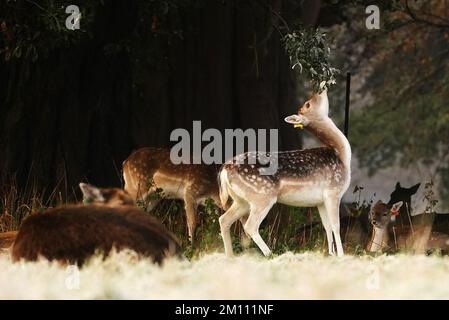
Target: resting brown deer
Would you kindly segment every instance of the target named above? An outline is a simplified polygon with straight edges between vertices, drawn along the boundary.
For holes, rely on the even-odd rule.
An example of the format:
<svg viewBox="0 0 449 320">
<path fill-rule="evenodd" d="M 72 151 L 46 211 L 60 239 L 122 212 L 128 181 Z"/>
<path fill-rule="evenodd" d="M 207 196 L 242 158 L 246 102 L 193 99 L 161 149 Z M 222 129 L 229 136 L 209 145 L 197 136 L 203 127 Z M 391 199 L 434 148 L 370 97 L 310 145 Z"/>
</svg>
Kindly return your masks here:
<svg viewBox="0 0 449 320">
<path fill-rule="evenodd" d="M 426 213 L 412 217 L 411 221 L 408 225 L 396 224 L 396 220 L 400 215 L 400 209 L 403 205 L 402 201 L 396 203 L 391 205 L 378 201 L 371 210 L 370 218 L 373 225 L 372 237 L 367 246 L 367 250 L 371 252 L 379 252 L 383 250 L 402 250 L 411 251 L 417 253 L 421 253 L 434 249 L 441 250 L 445 252 L 449 252 L 449 234 L 432 231 L 433 221 L 433 215 Z"/>
<path fill-rule="evenodd" d="M 262 163 L 248 164 L 253 160 L 260 157 L 260 153 L 250 152 L 240 155 L 225 163 L 220 172 L 220 196 L 223 207 L 227 204 L 229 197 L 233 200 L 232 205 L 219 219 L 226 255 L 233 256 L 230 227 L 236 220 L 241 219 L 246 234 L 251 237 L 265 255 L 269 256 L 271 252 L 259 233 L 259 227 L 273 205 L 277 202 L 293 206 L 308 207 L 317 206 L 326 234 L 329 254 L 344 255 L 340 235 L 339 207 L 341 198 L 349 186 L 350 180 L 350 172 L 351 150 L 348 140 L 328 116 L 329 106 L 327 92 L 323 90 L 322 94 L 316 94 L 299 109 L 297 114 L 288 117 L 284 120 L 296 126 L 303 126 L 314 135 L 323 143 L 325 147 L 319 148 L 273 153 L 269 155 L 276 158 L 278 165 L 278 169 L 274 175 L 263 175 Z"/>
<path fill-rule="evenodd" d="M 20 260 L 35 261 L 40 257 L 65 263 L 74 263 L 81 265 L 90 257 L 97 253 L 107 256 L 113 248 L 117 250 L 130 249 L 141 255 L 150 257 L 155 262 L 160 263 L 167 256 L 178 255 L 180 251 L 179 242 L 174 235 L 167 231 L 159 221 L 143 211 L 133 206 L 133 200 L 121 189 L 100 189 L 93 186 L 81 183 L 80 186 L 83 192 L 85 201 L 89 205 L 70 205 L 41 211 L 31 215 L 24 220 L 18 232 L 12 248 L 12 257 L 14 262 Z"/>
<path fill-rule="evenodd" d="M 134 200 L 147 200 L 149 203 L 147 208 L 150 210 L 160 201 L 160 197 L 150 197 L 156 192 L 158 188 L 162 189 L 164 197 L 170 199 L 182 199 L 184 202 L 187 221 L 188 234 L 191 241 L 193 241 L 196 226 L 198 221 L 197 210 L 197 205 L 204 205 L 207 198 L 213 199 L 217 205 L 220 205 L 219 193 L 217 181 L 217 175 L 214 166 L 202 164 L 173 164 L 170 158 L 170 150 L 163 148 L 141 148 L 132 153 L 123 163 L 123 175 L 125 183 L 124 189 L 129 193 Z"/>
<path fill-rule="evenodd" d="M 340 207 L 340 232 L 343 243 L 355 246 L 359 246 L 366 247 L 369 239 L 371 239 L 372 233 L 372 224 L 370 220 L 371 205 L 366 206 L 362 206 L 356 209 L 351 204 L 342 204 Z M 412 220 L 412 216 L 410 215 L 411 201 L 412 196 L 416 193 L 420 185 L 419 183 L 409 188 L 401 187 L 400 183 L 398 182 L 390 196 L 389 205 L 402 201 L 404 203 L 400 208 L 398 218 L 397 216 L 395 226 L 409 226 Z M 312 237 L 312 233 L 316 230 L 315 226 L 319 224 L 319 222 L 311 222 L 313 223 L 306 224 L 299 228 L 298 227 L 297 235 L 300 245 L 305 245 Z M 436 215 L 439 216 L 446 216 L 444 215 Z"/>
<path fill-rule="evenodd" d="M 412 218 L 411 213 L 411 197 L 416 193 L 420 186 L 420 183 L 416 184 L 409 188 L 405 188 L 401 186 L 400 182 L 397 182 L 394 190 L 390 195 L 390 199 L 387 205 L 392 205 L 402 200 L 404 205 L 402 205 L 399 211 L 399 215 L 395 219 L 396 225 L 405 226 L 409 226 Z"/>
<path fill-rule="evenodd" d="M 397 182 L 395 189 L 390 196 L 390 200 L 388 204 L 392 204 L 399 201 L 404 201 L 404 205 L 400 208 L 400 215 L 396 219 L 396 225 L 406 226 L 410 226 L 413 219 L 411 215 L 411 207 L 410 205 L 411 201 L 411 197 L 416 193 L 420 186 L 420 183 L 417 184 L 409 188 L 403 187 L 401 186 L 400 182 Z M 449 213 L 435 213 L 433 216 L 433 221 L 432 230 L 445 233 L 449 233 Z M 419 214 L 414 216 L 417 217 L 422 216 Z"/>
</svg>

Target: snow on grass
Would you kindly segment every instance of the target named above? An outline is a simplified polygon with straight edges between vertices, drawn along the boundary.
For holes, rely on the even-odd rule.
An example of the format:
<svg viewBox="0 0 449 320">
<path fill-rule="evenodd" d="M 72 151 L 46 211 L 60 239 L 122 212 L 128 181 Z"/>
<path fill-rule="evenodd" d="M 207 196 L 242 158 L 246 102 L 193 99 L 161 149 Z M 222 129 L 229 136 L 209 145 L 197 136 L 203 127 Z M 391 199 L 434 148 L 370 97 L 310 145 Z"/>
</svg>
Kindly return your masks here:
<svg viewBox="0 0 449 320">
<path fill-rule="evenodd" d="M 367 256 L 347 256 L 343 258 L 329 257 L 313 252 L 298 254 L 288 253 L 269 259 L 253 254 L 246 254 L 230 259 L 219 253 L 208 254 L 192 261 L 169 260 L 161 267 L 152 264 L 146 259 L 137 259 L 132 253 L 120 252 L 103 261 L 99 258 L 95 258 L 78 271 L 78 269 L 44 261 L 33 263 L 11 263 L 8 255 L 0 255 L 0 299 L 205 299 L 432 299 L 449 299 L 449 258 L 403 255 L 371 257 Z"/>
</svg>

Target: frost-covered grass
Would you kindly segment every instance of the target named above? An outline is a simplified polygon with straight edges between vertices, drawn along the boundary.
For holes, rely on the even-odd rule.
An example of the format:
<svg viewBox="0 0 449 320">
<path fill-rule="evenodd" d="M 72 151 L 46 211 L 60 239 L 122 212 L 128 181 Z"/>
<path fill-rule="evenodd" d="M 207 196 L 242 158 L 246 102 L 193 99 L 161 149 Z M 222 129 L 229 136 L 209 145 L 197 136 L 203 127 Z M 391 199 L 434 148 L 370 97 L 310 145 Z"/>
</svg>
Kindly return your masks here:
<svg viewBox="0 0 449 320">
<path fill-rule="evenodd" d="M 9 256 L 4 254 L 0 256 L 0 299 L 106 299 L 110 298 L 123 299 L 376 299 L 449 299 L 449 258 L 436 256 L 432 257 L 399 255 L 373 257 L 367 256 L 347 256 L 343 258 L 328 257 L 313 252 L 298 254 L 288 253 L 269 259 L 256 254 L 245 254 L 229 260 L 223 254 L 214 253 L 189 261 L 169 260 L 161 267 L 151 264 L 148 260 L 138 259 L 130 253 L 121 252 L 103 261 L 99 258 L 95 258 L 79 271 L 79 278 L 76 269 L 44 261 L 33 263 L 11 263 Z"/>
</svg>

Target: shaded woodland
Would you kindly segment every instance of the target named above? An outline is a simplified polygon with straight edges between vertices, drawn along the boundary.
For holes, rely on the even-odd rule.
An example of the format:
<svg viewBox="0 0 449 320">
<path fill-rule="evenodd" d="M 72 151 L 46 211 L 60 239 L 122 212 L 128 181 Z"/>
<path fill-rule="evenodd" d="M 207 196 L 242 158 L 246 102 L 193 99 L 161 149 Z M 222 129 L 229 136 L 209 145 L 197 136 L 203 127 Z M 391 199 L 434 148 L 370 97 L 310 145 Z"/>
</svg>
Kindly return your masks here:
<svg viewBox="0 0 449 320">
<path fill-rule="evenodd" d="M 191 129 L 193 120 L 201 120 L 204 128 L 280 128 L 280 149 L 296 148 L 300 145 L 300 138 L 280 120 L 297 106 L 294 78 L 276 26 L 298 15 L 306 17 L 304 23 L 315 24 L 319 10 L 319 1 L 302 6 L 288 1 L 195 1 L 169 6 L 165 15 L 158 16 L 159 7 L 144 7 L 154 13 L 143 11 L 144 1 L 120 1 L 110 0 L 89 9 L 92 16 L 81 21 L 81 30 L 63 31 L 70 40 L 49 47 L 47 38 L 43 44 L 45 51 L 34 45 L 36 52 L 24 46 L 23 52 L 6 52 L 0 64 L 0 122 L 2 155 L 0 165 L 3 178 L 15 177 L 20 187 L 34 182 L 51 190 L 56 186 L 70 193 L 80 180 L 87 180 L 99 185 L 121 185 L 121 163 L 133 149 L 143 146 L 170 146 L 169 133 L 176 128 Z M 18 16 L 18 10 L 3 4 L 2 22 L 3 47 L 7 48 L 20 37 L 35 34 L 14 32 L 14 24 L 30 23 L 29 28 L 39 26 L 39 22 L 25 16 Z M 39 14 L 40 9 L 28 1 L 17 1 L 22 8 Z M 52 33 L 41 30 L 37 37 L 50 37 Z M 73 40 L 71 33 L 80 32 Z"/>
</svg>

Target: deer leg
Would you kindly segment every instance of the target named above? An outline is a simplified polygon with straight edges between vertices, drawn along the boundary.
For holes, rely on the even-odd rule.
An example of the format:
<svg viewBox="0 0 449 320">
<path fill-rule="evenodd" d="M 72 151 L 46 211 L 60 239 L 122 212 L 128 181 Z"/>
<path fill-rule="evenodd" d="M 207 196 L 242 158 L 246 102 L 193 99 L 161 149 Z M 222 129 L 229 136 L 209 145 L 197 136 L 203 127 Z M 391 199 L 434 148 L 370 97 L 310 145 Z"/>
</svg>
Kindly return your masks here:
<svg viewBox="0 0 449 320">
<path fill-rule="evenodd" d="M 145 211 L 149 212 L 153 210 L 161 200 L 160 195 L 156 193 L 156 189 L 155 188 L 151 188 L 145 192 L 139 192 L 139 195 L 136 201 L 136 202 L 140 202 L 144 203 Z"/>
<path fill-rule="evenodd" d="M 233 256 L 232 239 L 231 240 L 230 229 L 231 225 L 237 220 L 247 214 L 248 209 L 246 204 L 234 200 L 231 206 L 224 214 L 220 216 L 219 221 L 220 225 L 221 233 L 223 239 L 225 251 L 226 256 L 231 257 Z"/>
<path fill-rule="evenodd" d="M 184 195 L 184 199 L 186 215 L 187 224 L 189 239 L 191 243 L 193 243 L 195 230 L 197 222 L 197 204 L 193 195 L 187 189 Z"/>
<path fill-rule="evenodd" d="M 337 253 L 337 256 L 344 256 L 343 248 L 340 235 L 340 224 L 339 209 L 340 199 L 336 194 L 332 194 L 325 196 L 324 202 L 327 214 L 332 230 L 335 241 Z"/>
<path fill-rule="evenodd" d="M 328 251 L 329 255 L 335 255 L 335 248 L 332 233 L 332 229 L 330 224 L 325 206 L 323 204 L 317 207 L 319 212 L 320 217 L 326 233 L 328 247 Z"/>
<path fill-rule="evenodd" d="M 241 235 L 241 239 L 242 247 L 245 249 L 249 248 L 250 244 L 250 242 L 251 238 L 247 235 L 245 230 L 244 230 Z M 248 216 L 244 216 L 240 218 L 241 225 L 244 227 L 248 219 Z"/>
<path fill-rule="evenodd" d="M 153 210 L 161 200 L 162 199 L 151 199 L 153 200 L 148 200 L 146 203 L 145 211 L 149 212 Z"/>
<path fill-rule="evenodd" d="M 259 233 L 259 227 L 261 223 L 264 219 L 273 205 L 276 201 L 276 199 L 273 201 L 267 202 L 264 204 L 263 202 L 257 205 L 252 205 L 249 217 L 244 227 L 245 232 L 249 235 L 261 250 L 265 256 L 271 256 L 271 251 L 266 244 L 262 238 Z"/>
</svg>

